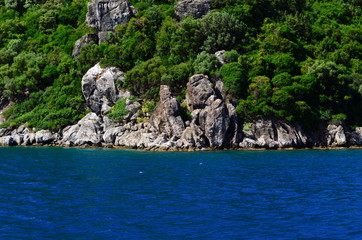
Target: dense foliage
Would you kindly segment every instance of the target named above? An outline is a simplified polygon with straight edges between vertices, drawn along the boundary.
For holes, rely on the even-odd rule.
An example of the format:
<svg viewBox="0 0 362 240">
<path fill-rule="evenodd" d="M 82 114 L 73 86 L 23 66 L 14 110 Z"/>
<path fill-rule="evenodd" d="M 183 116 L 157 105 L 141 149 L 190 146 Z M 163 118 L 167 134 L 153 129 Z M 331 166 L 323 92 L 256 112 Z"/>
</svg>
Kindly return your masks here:
<svg viewBox="0 0 362 240">
<path fill-rule="evenodd" d="M 93 31 L 85 26 L 86 0 L 0 0 L 0 106 L 10 101 L 15 103 L 5 114 L 8 121 L 4 126 L 26 123 L 32 127 L 58 129 L 77 120 L 84 114 L 86 109 L 81 95 L 80 80 L 83 74 L 98 61 L 104 66 L 116 66 L 128 73 L 122 87 L 131 90 L 134 95 L 151 100 L 157 98 L 157 91 L 160 84 L 168 84 L 176 95 L 182 98 L 187 80 L 192 74 L 201 73 L 211 75 L 210 79 L 222 79 L 230 97 L 239 100 L 237 110 L 241 118 L 248 121 L 262 117 L 275 117 L 292 122 L 298 121 L 308 128 L 314 128 L 321 122 L 345 120 L 350 127 L 361 126 L 362 95 L 362 0 L 294 0 L 211 0 L 214 10 L 200 19 L 187 18 L 180 20 L 174 16 L 174 0 L 136 0 L 130 1 L 139 12 L 128 24 L 118 25 L 114 33 L 109 34 L 108 42 L 99 45 L 92 43 L 83 47 L 77 61 L 70 56 L 75 40 Z M 213 54 L 219 50 L 226 50 L 225 59 L 226 65 L 220 65 Z M 120 109 L 124 108 L 120 102 Z"/>
</svg>

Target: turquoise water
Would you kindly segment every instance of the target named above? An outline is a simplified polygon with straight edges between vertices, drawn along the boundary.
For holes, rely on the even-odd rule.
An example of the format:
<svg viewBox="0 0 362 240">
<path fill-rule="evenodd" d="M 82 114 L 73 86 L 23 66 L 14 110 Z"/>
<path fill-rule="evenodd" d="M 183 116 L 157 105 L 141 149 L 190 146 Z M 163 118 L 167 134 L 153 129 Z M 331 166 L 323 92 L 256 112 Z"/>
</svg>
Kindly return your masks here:
<svg viewBox="0 0 362 240">
<path fill-rule="evenodd" d="M 362 239 L 362 150 L 319 151 L 303 150 L 299 151 L 237 152 L 160 153 L 102 149 L 73 149 L 55 148 L 14 147 L 0 149 L 0 239 L 177 239 Z"/>
</svg>

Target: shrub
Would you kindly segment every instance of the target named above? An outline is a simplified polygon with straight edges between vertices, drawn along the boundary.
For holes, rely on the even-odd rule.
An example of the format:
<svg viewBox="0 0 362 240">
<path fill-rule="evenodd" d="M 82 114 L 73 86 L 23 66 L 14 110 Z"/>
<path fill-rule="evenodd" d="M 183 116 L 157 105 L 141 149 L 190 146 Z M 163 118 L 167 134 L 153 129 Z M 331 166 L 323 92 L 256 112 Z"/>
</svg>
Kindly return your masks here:
<svg viewBox="0 0 362 240">
<path fill-rule="evenodd" d="M 107 116 L 114 120 L 119 122 L 123 120 L 123 117 L 129 113 L 129 110 L 126 109 L 126 102 L 128 98 L 122 98 L 124 99 L 119 99 L 115 104 L 110 110 Z"/>
</svg>

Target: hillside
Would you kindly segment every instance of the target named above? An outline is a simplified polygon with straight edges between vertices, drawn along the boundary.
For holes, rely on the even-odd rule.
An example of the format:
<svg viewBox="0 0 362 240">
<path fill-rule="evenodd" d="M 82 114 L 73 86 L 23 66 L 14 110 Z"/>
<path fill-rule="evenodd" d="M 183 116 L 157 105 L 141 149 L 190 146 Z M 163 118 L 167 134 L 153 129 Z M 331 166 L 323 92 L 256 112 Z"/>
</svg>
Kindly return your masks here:
<svg viewBox="0 0 362 240">
<path fill-rule="evenodd" d="M 225 92 L 221 99 L 235 108 L 236 116 L 241 127 L 247 130 L 249 124 L 264 118 L 302 126 L 305 130 L 311 132 L 332 123 L 352 130 L 362 125 L 362 32 L 361 23 L 362 2 L 358 0 L 307 1 L 261 0 L 210 0 L 179 1 L 167 0 L 121 1 L 122 14 L 117 17 L 117 25 L 110 19 L 99 22 L 96 14 L 103 14 L 115 0 L 106 5 L 87 8 L 87 0 L 64 1 L 60 0 L 0 0 L 0 109 L 4 108 L 2 128 L 14 129 L 23 125 L 34 130 L 49 129 L 58 133 L 67 126 L 74 124 L 88 113 L 89 109 L 94 112 L 82 90 L 82 77 L 99 62 L 101 68 L 114 67 L 125 76 L 115 82 L 117 91 L 129 92 L 129 99 L 140 104 L 137 122 L 148 122 L 159 100 L 160 85 L 167 85 L 180 106 L 180 115 L 185 123 L 192 120 L 192 109 L 186 103 L 188 81 L 194 74 L 205 74 L 214 88 L 221 79 Z M 102 113 L 120 124 L 129 111 L 125 109 L 127 98 L 116 98 Z"/>
</svg>

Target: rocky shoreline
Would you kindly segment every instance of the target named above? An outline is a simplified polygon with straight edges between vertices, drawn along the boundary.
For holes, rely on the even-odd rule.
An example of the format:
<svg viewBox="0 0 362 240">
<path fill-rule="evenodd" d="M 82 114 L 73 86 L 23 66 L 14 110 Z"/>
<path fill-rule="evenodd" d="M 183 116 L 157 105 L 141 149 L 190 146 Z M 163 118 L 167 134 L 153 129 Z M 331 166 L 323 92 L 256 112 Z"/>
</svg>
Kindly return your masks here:
<svg viewBox="0 0 362 240">
<path fill-rule="evenodd" d="M 329 125 L 325 124 L 316 131 L 312 132 L 305 132 L 299 124 L 293 124 L 277 119 L 260 119 L 253 122 L 243 122 L 238 116 L 236 112 L 237 101 L 229 97 L 221 80 L 210 80 L 207 75 L 197 74 L 191 77 L 188 82 L 185 100 L 180 103 L 172 94 L 168 86 L 164 85 L 160 86 L 160 100 L 152 113 L 143 110 L 142 100 L 129 98 L 131 93 L 118 88 L 116 83 L 124 80 L 126 74 L 114 67 L 102 68 L 98 63 L 86 73 L 82 80 L 82 89 L 83 95 L 90 112 L 77 123 L 55 132 L 48 130 L 35 131 L 24 125 L 16 128 L 11 127 L 0 129 L 0 146 L 25 145 L 91 147 L 115 147 L 137 149 L 167 151 L 185 151 L 227 149 L 287 149 L 320 148 L 362 147 L 362 126 L 351 131 L 341 122 Z M 128 22 L 132 16 L 137 15 L 137 10 L 125 0 L 114 0 L 104 1 L 94 0 L 88 4 L 88 10 L 86 22 L 88 26 L 94 29 L 95 33 L 85 35 L 74 44 L 73 57 L 77 59 L 83 46 L 92 42 L 97 44 L 107 41 L 107 33 L 114 30 L 117 25 Z M 200 18 L 211 10 L 211 2 L 207 0 L 179 0 L 175 7 L 175 14 L 179 19 L 190 15 L 196 18 Z M 114 104 L 121 99 L 125 100 L 125 108 L 127 112 L 120 122 L 116 122 L 107 115 Z M 220 50 L 215 54 L 220 63 L 224 65 L 223 56 L 224 51 Z M 5 121 L 0 113 L 0 122 Z"/>
<path fill-rule="evenodd" d="M 115 81 L 123 78 L 123 74 L 115 68 L 108 68 L 104 69 L 97 65 L 86 73 L 82 81 L 82 88 L 84 97 L 91 112 L 74 125 L 65 128 L 57 132 L 43 130 L 35 132 L 25 126 L 21 126 L 15 129 L 8 128 L 0 129 L 0 146 L 31 145 L 90 147 L 114 147 L 160 151 L 185 151 L 231 149 L 290 149 L 358 147 L 362 146 L 362 128 L 358 128 L 354 131 L 350 131 L 341 123 L 323 127 L 312 133 L 306 133 L 300 125 L 287 123 L 277 119 L 262 119 L 249 123 L 242 122 L 237 115 L 235 109 L 235 103 L 228 98 L 220 79 L 213 84 L 206 75 L 199 74 L 192 76 L 187 84 L 187 91 L 184 103 L 186 109 L 181 108 L 180 104 L 172 94 L 168 86 L 164 85 L 160 86 L 160 100 L 150 116 L 141 112 L 141 103 L 137 100 L 128 99 L 129 93 L 120 91 L 115 85 Z M 109 118 L 107 114 L 116 101 L 126 97 L 126 108 L 128 112 L 123 118 L 123 122 L 116 122 Z M 182 114 L 186 110 L 190 115 L 187 119 L 183 119 Z"/>
</svg>

